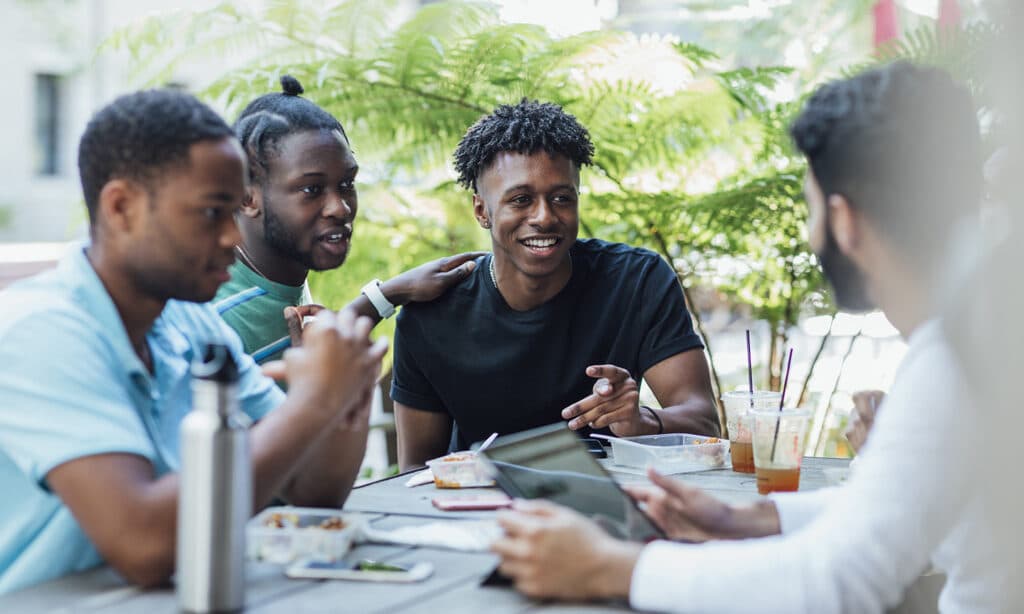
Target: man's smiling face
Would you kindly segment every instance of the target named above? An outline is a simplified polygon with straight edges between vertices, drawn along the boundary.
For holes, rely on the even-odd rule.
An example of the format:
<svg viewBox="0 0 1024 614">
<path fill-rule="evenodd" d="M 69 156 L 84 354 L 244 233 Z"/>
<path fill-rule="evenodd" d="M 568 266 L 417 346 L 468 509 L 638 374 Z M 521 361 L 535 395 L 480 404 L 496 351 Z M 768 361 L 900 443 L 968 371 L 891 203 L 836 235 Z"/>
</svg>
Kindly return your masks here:
<svg viewBox="0 0 1024 614">
<path fill-rule="evenodd" d="M 572 161 L 561 155 L 552 156 L 543 151 L 530 155 L 504 151 L 477 177 L 477 193 L 474 199 L 475 213 L 479 221 L 489 221 L 494 255 L 528 277 L 543 278 L 554 274 L 565 259 L 578 234 L 579 170 Z"/>
</svg>

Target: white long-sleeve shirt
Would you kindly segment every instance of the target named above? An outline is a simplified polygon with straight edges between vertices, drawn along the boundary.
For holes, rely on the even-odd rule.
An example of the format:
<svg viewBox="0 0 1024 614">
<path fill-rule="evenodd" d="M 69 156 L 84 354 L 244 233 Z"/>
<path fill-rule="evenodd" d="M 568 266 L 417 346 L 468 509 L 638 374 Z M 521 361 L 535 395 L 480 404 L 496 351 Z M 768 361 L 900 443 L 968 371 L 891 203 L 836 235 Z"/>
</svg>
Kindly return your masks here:
<svg viewBox="0 0 1024 614">
<path fill-rule="evenodd" d="M 993 529 L 981 521 L 977 468 L 978 419 L 967 399 L 966 386 L 937 321 L 929 321 L 911 334 L 908 351 L 855 469 L 845 485 L 823 491 L 773 495 L 780 517 L 782 534 L 768 538 L 689 545 L 655 541 L 644 549 L 633 573 L 630 602 L 636 609 L 685 612 L 880 612 L 899 603 L 906 588 L 928 567 L 929 561 L 949 576 L 939 603 L 941 612 L 1005 612 L 1000 602 L 1001 569 L 986 557 Z"/>
</svg>

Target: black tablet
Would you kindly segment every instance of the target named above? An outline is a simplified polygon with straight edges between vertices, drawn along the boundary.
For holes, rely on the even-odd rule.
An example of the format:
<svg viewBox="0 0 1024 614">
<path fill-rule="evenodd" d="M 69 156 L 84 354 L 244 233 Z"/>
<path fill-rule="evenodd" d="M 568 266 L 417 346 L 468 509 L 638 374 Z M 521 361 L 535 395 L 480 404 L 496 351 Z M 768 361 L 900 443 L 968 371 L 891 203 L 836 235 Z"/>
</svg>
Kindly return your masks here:
<svg viewBox="0 0 1024 614">
<path fill-rule="evenodd" d="M 577 435 L 563 421 L 554 424 L 500 437 L 480 454 L 493 473 L 498 486 L 511 496 L 526 499 L 542 498 L 573 509 L 593 519 L 610 534 L 618 538 L 643 542 L 664 538 L 664 534 L 637 506 L 636 502 L 624 492 L 592 455 Z"/>
</svg>

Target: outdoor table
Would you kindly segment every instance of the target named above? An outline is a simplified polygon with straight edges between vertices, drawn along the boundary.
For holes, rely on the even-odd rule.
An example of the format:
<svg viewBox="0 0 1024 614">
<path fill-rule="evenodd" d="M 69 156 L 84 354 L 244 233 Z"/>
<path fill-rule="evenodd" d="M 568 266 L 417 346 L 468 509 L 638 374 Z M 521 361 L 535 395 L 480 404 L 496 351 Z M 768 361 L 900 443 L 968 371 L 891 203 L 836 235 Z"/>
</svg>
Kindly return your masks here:
<svg viewBox="0 0 1024 614">
<path fill-rule="evenodd" d="M 355 546 L 345 558 L 353 562 L 363 559 L 402 563 L 430 561 L 436 569 L 427 581 L 409 584 L 339 581 L 300 580 L 285 578 L 282 566 L 250 562 L 247 569 L 246 612 L 354 612 L 363 613 L 384 612 L 435 613 L 485 611 L 492 614 L 541 611 L 566 613 L 627 611 L 626 604 L 563 604 L 530 600 L 508 587 L 479 586 L 497 563 L 497 557 L 489 553 L 473 553 L 422 547 L 364 544 Z M 99 612 L 153 614 L 177 611 L 173 587 L 144 590 L 127 585 L 110 567 L 101 567 L 0 597 L 0 612 Z M 441 519 L 492 518 L 495 512 L 442 512 L 433 507 L 430 500 L 442 493 L 431 484 L 410 488 L 405 486 L 408 473 L 354 488 L 344 510 L 365 513 L 374 528 L 389 529 Z M 754 475 L 734 473 L 731 469 L 717 469 L 677 476 L 730 502 L 755 501 L 758 497 Z M 819 489 L 841 476 L 848 466 L 848 459 L 804 458 L 800 486 L 801 490 Z M 642 474 L 617 471 L 612 464 L 604 461 L 621 483 L 646 481 Z"/>
</svg>

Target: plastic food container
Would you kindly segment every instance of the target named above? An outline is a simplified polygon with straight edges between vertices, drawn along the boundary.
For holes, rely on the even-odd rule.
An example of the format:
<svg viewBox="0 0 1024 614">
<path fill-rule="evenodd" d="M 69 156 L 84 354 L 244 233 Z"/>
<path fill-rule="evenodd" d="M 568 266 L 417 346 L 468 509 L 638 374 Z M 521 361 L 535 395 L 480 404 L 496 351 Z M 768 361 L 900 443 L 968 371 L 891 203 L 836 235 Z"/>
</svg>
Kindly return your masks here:
<svg viewBox="0 0 1024 614">
<path fill-rule="evenodd" d="M 475 452 L 456 452 L 426 462 L 434 477 L 434 483 L 437 488 L 454 488 L 485 487 L 494 486 L 495 482 L 490 476 L 485 466 L 478 460 Z"/>
<path fill-rule="evenodd" d="M 651 466 L 664 473 L 678 473 L 699 471 L 724 467 L 728 459 L 729 440 L 689 434 L 672 433 L 666 434 L 641 436 L 626 438 L 608 438 L 611 444 L 615 464 L 631 467 L 644 468 Z"/>
<path fill-rule="evenodd" d="M 300 558 L 308 558 L 325 561 L 337 560 L 347 553 L 362 524 L 362 517 L 329 509 L 292 507 L 269 507 L 247 523 L 247 553 L 249 558 L 280 564 L 286 564 Z"/>
</svg>

